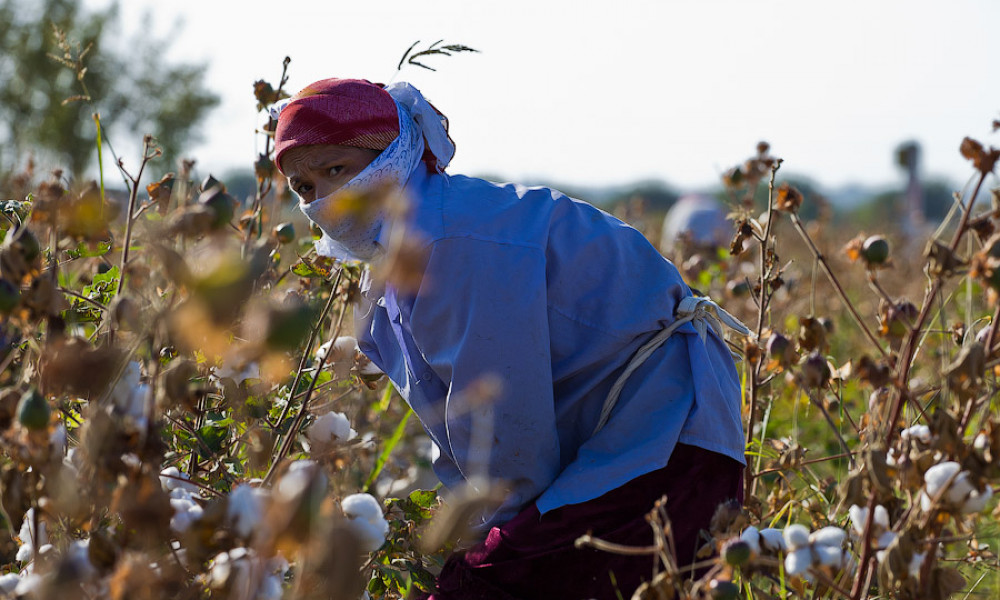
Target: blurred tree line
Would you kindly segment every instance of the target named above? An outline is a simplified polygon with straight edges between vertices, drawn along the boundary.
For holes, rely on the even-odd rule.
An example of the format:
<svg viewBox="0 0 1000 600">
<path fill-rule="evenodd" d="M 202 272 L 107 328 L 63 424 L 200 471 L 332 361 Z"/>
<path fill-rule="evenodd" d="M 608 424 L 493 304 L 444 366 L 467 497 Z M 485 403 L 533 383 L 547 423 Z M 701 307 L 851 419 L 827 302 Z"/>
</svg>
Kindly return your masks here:
<svg viewBox="0 0 1000 600">
<path fill-rule="evenodd" d="M 96 158 L 96 126 L 91 114 L 99 112 L 103 131 L 118 131 L 140 140 L 145 132 L 154 135 L 167 160 L 158 161 L 161 169 L 170 170 L 184 146 L 194 138 L 199 124 L 220 99 L 204 87 L 205 64 L 172 64 L 162 60 L 168 44 L 143 32 L 127 40 L 119 30 L 117 2 L 102 11 L 85 11 L 78 0 L 0 0 L 0 175 L 22 167 L 32 155 L 43 167 L 62 168 L 80 177 Z M 89 48 L 82 63 L 86 68 L 81 85 L 76 72 L 53 57 L 64 57 L 67 50 L 75 57 Z M 69 45 L 60 48 L 58 31 Z M 78 97 L 89 93 L 90 100 Z"/>
</svg>

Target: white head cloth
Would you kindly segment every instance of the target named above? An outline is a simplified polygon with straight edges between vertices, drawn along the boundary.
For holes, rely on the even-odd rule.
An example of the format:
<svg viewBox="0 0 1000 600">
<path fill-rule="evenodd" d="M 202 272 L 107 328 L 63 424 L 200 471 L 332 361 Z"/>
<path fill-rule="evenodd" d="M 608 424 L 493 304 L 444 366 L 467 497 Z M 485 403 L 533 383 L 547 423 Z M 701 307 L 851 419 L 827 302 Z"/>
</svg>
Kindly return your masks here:
<svg viewBox="0 0 1000 600">
<path fill-rule="evenodd" d="M 435 111 L 416 88 L 404 81 L 384 88 L 396 102 L 399 121 L 399 136 L 371 162 L 365 169 L 343 186 L 328 196 L 306 203 L 300 199 L 299 206 L 303 213 L 323 231 L 323 237 L 315 242 L 317 254 L 344 260 L 369 260 L 378 254 L 385 216 L 384 211 L 379 211 L 369 224 L 360 223 L 356 217 L 339 214 L 336 208 L 336 197 L 346 191 L 363 191 L 379 185 L 391 185 L 401 189 L 420 163 L 426 144 L 437 159 L 435 167 L 441 172 L 448 165 L 456 149 L 446 133 L 447 119 Z"/>
</svg>

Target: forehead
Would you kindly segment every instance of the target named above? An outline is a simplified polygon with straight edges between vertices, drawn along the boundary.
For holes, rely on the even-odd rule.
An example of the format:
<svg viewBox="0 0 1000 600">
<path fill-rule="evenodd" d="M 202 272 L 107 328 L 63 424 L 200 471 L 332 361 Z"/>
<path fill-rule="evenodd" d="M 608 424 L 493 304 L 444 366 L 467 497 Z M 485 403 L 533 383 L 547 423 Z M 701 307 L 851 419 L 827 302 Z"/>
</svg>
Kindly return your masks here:
<svg viewBox="0 0 1000 600">
<path fill-rule="evenodd" d="M 287 151 L 281 159 L 281 168 L 289 179 L 302 175 L 308 170 L 322 168 L 331 161 L 368 157 L 371 151 L 365 149 L 347 146 L 335 145 L 308 145 L 293 148 Z"/>
</svg>

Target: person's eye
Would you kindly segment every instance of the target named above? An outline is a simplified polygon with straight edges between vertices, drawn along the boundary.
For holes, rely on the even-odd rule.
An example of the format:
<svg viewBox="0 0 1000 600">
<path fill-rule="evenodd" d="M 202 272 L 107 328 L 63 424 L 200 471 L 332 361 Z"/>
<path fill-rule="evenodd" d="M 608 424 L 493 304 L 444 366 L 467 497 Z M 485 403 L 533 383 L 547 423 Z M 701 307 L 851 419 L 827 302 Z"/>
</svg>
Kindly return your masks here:
<svg viewBox="0 0 1000 600">
<path fill-rule="evenodd" d="M 302 183 L 292 189 L 293 191 L 301 196 L 309 193 L 313 189 L 311 185 L 306 183 Z"/>
<path fill-rule="evenodd" d="M 330 167 L 328 171 L 329 176 L 334 177 L 335 177 L 343 170 L 343 166 L 338 165 L 336 166 Z"/>
</svg>

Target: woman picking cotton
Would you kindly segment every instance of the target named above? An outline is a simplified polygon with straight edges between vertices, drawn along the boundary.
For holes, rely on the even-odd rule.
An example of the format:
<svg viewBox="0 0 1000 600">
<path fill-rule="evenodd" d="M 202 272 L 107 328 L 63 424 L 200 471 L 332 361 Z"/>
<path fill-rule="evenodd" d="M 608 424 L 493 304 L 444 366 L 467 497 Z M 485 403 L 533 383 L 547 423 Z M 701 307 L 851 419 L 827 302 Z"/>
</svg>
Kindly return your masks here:
<svg viewBox="0 0 1000 600">
<path fill-rule="evenodd" d="M 739 380 L 717 318 L 739 326 L 710 302 L 694 297 L 675 269 L 638 232 L 596 208 L 550 189 L 502 185 L 445 172 L 454 150 L 445 119 L 408 83 L 384 87 L 361 80 L 325 79 L 306 87 L 281 111 L 276 132 L 276 163 L 300 198 L 300 207 L 324 232 L 316 250 L 327 255 L 379 265 L 394 231 L 405 231 L 424 257 L 417 282 L 402 288 L 365 273 L 356 313 L 358 347 L 391 378 L 441 452 L 434 470 L 449 490 L 485 480 L 503 490 L 503 501 L 476 524 L 484 539 L 447 560 L 432 598 L 613 598 L 628 594 L 653 574 L 654 557 L 612 554 L 573 545 L 585 533 L 616 543 L 643 547 L 654 542 L 645 516 L 665 494 L 678 565 L 692 563 L 699 537 L 720 502 L 740 497 L 743 456 Z M 344 198 L 371 198 L 370 190 L 389 185 L 402 189 L 410 204 L 405 220 L 389 220 L 382 205 L 346 210 Z"/>
</svg>

